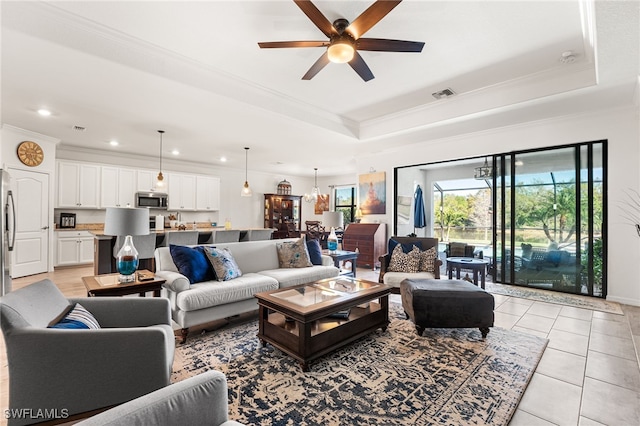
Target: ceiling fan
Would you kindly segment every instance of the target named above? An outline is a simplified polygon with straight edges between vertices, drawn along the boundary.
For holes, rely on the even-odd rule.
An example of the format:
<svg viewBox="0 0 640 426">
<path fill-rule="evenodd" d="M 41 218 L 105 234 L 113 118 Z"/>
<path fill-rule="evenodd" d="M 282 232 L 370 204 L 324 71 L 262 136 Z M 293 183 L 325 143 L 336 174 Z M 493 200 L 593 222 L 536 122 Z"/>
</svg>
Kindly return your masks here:
<svg viewBox="0 0 640 426">
<path fill-rule="evenodd" d="M 330 62 L 339 63 L 348 63 L 365 82 L 374 78 L 373 74 L 357 50 L 374 51 L 401 52 L 421 52 L 425 42 L 371 38 L 360 38 L 403 0 L 378 0 L 368 8 L 351 23 L 347 19 L 341 18 L 335 20 L 332 24 L 317 8 L 310 0 L 293 0 L 307 16 L 329 39 L 328 41 L 294 41 L 258 42 L 259 48 L 292 48 L 315 47 L 327 47 L 326 52 L 316 61 L 302 78 L 304 80 L 310 80 Z"/>
</svg>

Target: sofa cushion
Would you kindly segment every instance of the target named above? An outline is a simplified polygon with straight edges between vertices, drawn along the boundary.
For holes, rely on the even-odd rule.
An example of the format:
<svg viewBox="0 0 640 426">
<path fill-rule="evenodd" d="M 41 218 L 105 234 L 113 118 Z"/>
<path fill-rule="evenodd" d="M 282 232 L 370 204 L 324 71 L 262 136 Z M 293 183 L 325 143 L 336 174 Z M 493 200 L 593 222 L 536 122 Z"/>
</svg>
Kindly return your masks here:
<svg viewBox="0 0 640 426">
<path fill-rule="evenodd" d="M 386 272 L 383 277 L 384 284 L 388 285 L 395 288 L 399 288 L 401 282 L 405 279 L 435 279 L 434 273 L 430 272 L 404 273 L 405 272 Z"/>
<path fill-rule="evenodd" d="M 323 279 L 338 276 L 340 270 L 332 265 L 330 266 L 313 266 L 305 268 L 281 268 L 270 270 L 260 271 L 259 273 L 273 278 L 279 282 L 280 288 L 309 283 Z"/>
<path fill-rule="evenodd" d="M 398 272 L 415 273 L 419 272 L 420 258 L 419 254 L 421 250 L 416 246 L 408 253 L 404 253 L 402 246 L 398 243 L 395 247 L 391 255 L 388 271 Z"/>
<path fill-rule="evenodd" d="M 322 265 L 323 261 L 322 260 L 322 250 L 318 239 L 312 239 L 306 241 L 307 248 L 310 260 L 313 265 Z"/>
<path fill-rule="evenodd" d="M 188 278 L 191 284 L 206 281 L 216 280 L 216 275 L 212 266 L 205 254 L 204 248 L 200 246 L 194 247 L 190 247 L 171 244 L 169 248 L 174 263 L 181 274 Z"/>
<path fill-rule="evenodd" d="M 437 256 L 435 246 L 427 250 L 419 252 L 419 272 L 434 272 L 435 266 L 435 260 Z"/>
<path fill-rule="evenodd" d="M 228 281 L 242 276 L 242 272 L 236 262 L 230 250 L 226 248 L 220 249 L 213 247 L 207 247 L 204 251 L 214 269 L 218 281 Z"/>
<path fill-rule="evenodd" d="M 313 265 L 310 260 L 304 236 L 295 241 L 287 242 L 280 242 L 276 244 L 280 269 L 281 268 L 305 268 Z"/>
<path fill-rule="evenodd" d="M 101 327 L 95 317 L 80 304 L 76 303 L 63 317 L 63 318 L 48 326 L 48 328 L 69 329 L 100 329 Z"/>
<path fill-rule="evenodd" d="M 192 285 L 189 290 L 178 293 L 175 300 L 176 306 L 183 311 L 194 311 L 253 298 L 255 293 L 278 289 L 278 283 L 275 279 L 262 275 L 254 273 L 248 273 L 232 280 L 214 284 L 205 282 Z"/>
</svg>

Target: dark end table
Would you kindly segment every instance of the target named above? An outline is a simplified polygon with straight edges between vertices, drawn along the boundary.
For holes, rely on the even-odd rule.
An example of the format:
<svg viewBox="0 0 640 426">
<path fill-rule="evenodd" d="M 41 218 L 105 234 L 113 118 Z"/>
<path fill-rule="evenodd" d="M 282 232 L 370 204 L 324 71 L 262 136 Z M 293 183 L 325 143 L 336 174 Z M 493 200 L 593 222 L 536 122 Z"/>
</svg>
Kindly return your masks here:
<svg viewBox="0 0 640 426">
<path fill-rule="evenodd" d="M 341 271 L 339 275 L 347 275 L 356 278 L 356 266 L 357 258 L 359 253 L 352 251 L 338 250 L 331 252 L 328 250 L 323 250 L 322 254 L 332 257 L 335 266 Z M 343 272 L 343 271 L 339 263 L 349 261 L 351 262 L 351 270 Z"/>
<path fill-rule="evenodd" d="M 480 275 L 481 281 L 481 288 L 485 289 L 486 270 L 489 263 L 487 260 L 477 258 L 461 257 L 446 257 L 447 264 L 448 278 L 453 279 L 453 270 L 456 269 L 456 279 L 460 279 L 461 269 L 469 269 L 473 271 L 473 283 L 478 287 L 478 275 Z"/>
</svg>

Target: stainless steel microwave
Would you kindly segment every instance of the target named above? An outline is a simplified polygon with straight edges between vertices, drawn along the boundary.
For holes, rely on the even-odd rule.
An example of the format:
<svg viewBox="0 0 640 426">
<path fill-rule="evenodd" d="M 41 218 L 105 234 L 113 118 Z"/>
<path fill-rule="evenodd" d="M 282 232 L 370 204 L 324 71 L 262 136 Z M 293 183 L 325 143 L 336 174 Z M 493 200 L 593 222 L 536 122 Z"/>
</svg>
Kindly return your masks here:
<svg viewBox="0 0 640 426">
<path fill-rule="evenodd" d="M 164 209 L 168 209 L 168 196 L 166 193 L 146 192 L 137 192 L 136 195 L 136 207 L 143 208 Z"/>
</svg>

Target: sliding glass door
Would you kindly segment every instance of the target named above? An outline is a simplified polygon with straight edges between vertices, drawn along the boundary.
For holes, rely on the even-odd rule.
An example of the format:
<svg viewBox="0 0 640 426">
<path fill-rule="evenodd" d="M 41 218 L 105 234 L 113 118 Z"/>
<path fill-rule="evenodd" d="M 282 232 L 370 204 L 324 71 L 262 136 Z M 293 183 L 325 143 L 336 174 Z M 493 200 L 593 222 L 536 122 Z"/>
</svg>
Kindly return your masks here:
<svg viewBox="0 0 640 426">
<path fill-rule="evenodd" d="M 494 243 L 495 281 L 500 282 L 572 293 L 604 297 L 606 293 L 604 223 L 605 165 L 606 146 L 604 141 L 557 148 L 496 155 L 494 159 L 496 172 L 494 176 L 494 203 L 496 214 L 494 218 L 495 239 Z"/>
</svg>

